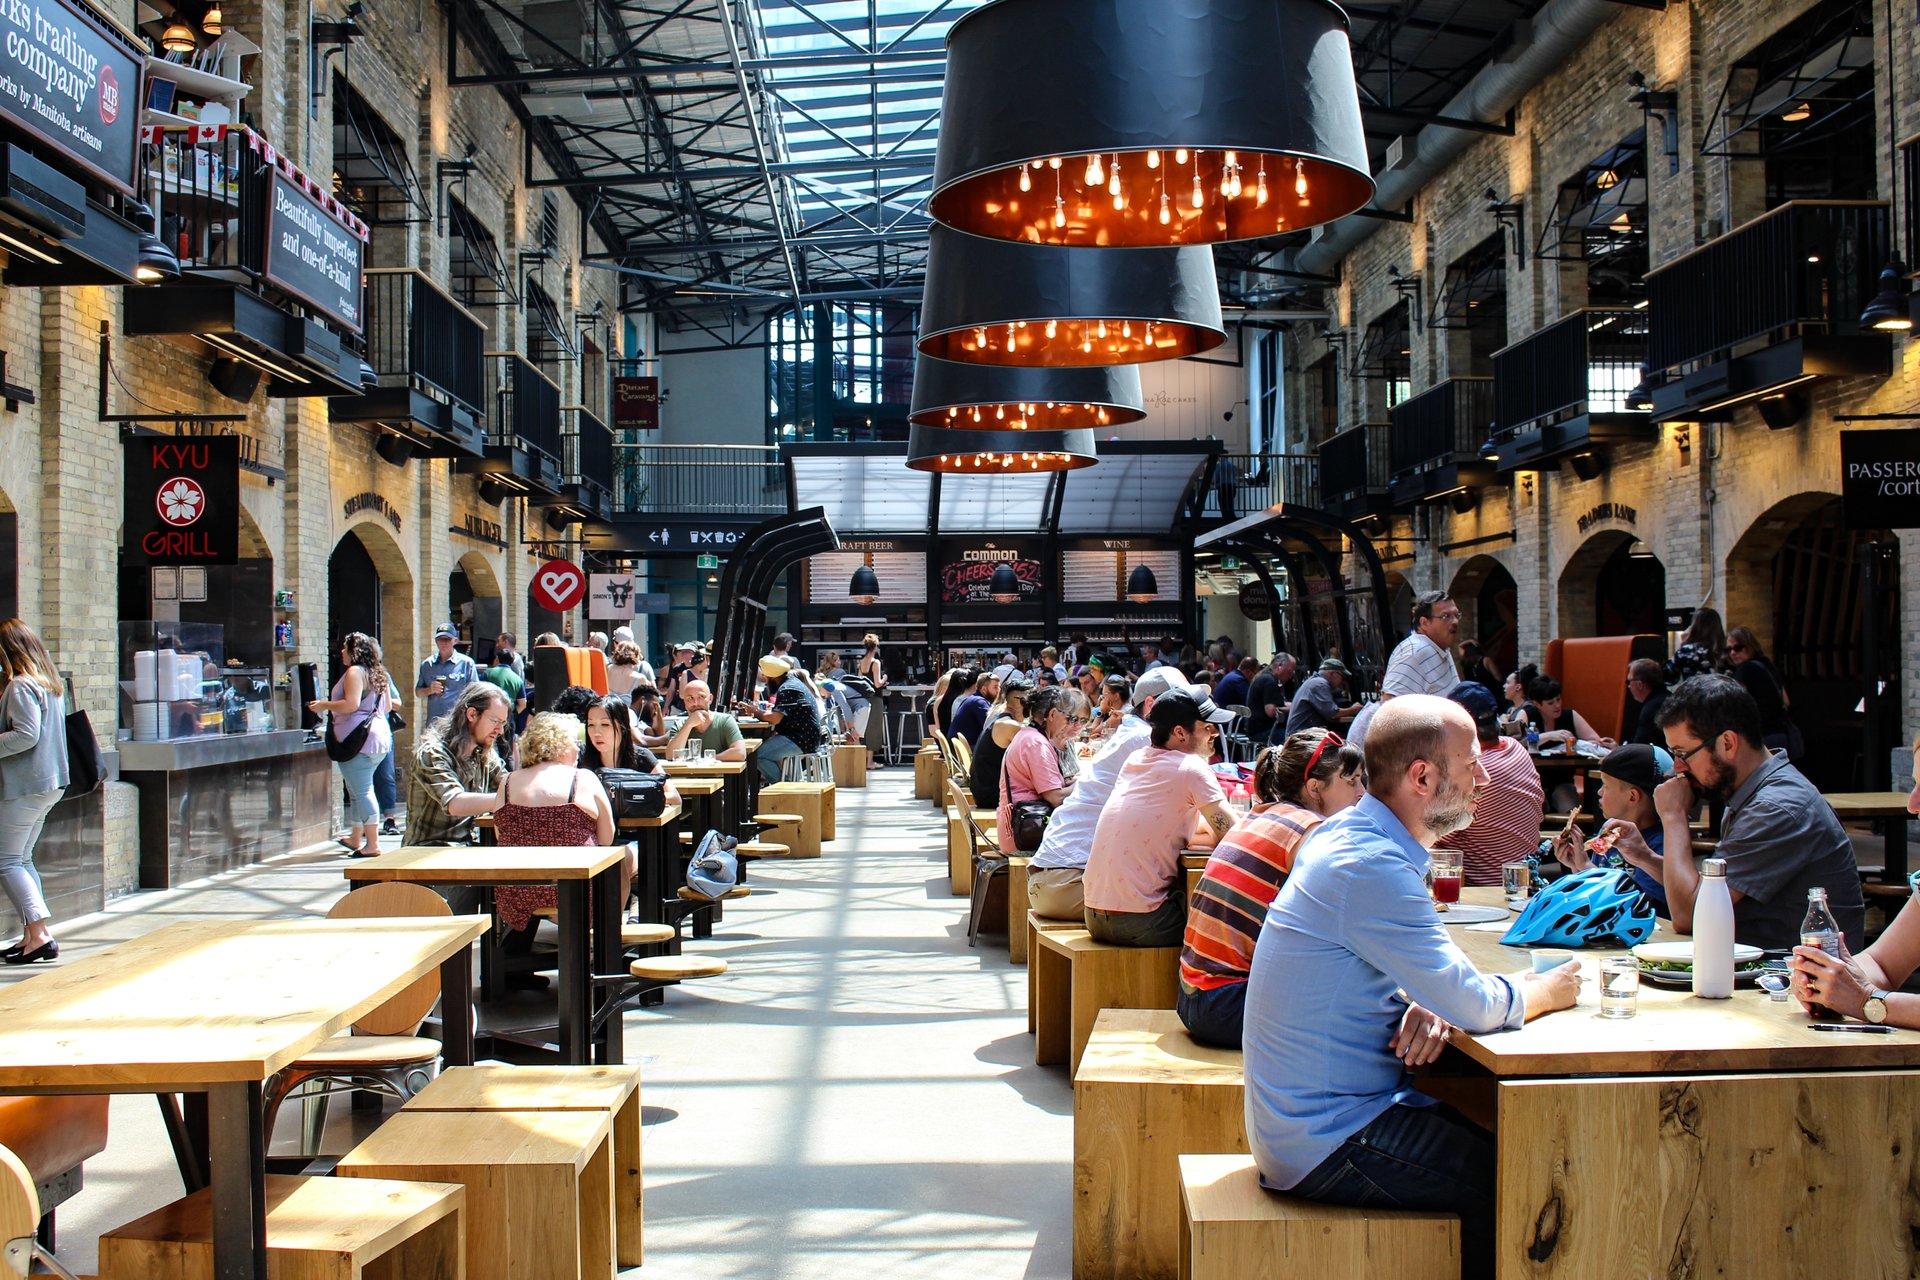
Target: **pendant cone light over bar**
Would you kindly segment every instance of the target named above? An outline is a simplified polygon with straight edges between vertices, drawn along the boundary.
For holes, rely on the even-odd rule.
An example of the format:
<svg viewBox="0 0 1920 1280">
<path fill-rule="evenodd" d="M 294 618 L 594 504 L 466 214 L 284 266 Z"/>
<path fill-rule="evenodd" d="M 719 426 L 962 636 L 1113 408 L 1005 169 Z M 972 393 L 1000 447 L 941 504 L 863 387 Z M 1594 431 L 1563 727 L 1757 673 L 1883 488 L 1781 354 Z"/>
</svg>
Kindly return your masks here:
<svg viewBox="0 0 1920 1280">
<path fill-rule="evenodd" d="M 1140 421 L 1146 417 L 1140 371 L 1133 365 L 1062 369 L 1049 369 L 967 364 L 922 356 L 917 359 L 910 414 L 912 423 L 937 427 L 1017 430 L 1099 428 Z"/>
<path fill-rule="evenodd" d="M 1092 430 L 1055 431 L 1041 430 L 1016 431 L 943 429 L 914 425 L 910 432 L 907 466 L 914 470 L 952 474 L 1028 474 L 1082 469 L 1097 464 Z"/>
<path fill-rule="evenodd" d="M 1057 368 L 1135 364 L 1194 355 L 1221 345 L 1226 340 L 1212 253 L 1206 246 L 1115 250 L 1074 249 L 1016 244 L 962 233 L 936 225 L 931 227 L 918 349 L 925 355 L 960 363 Z"/>
<path fill-rule="evenodd" d="M 1104 247 L 1210 244 L 1301 230 L 1353 213 L 1373 196 L 1346 16 L 1331 0 L 996 0 L 959 19 L 949 31 L 947 73 L 930 212 L 941 223 L 977 234 L 1041 244 Z"/>
</svg>

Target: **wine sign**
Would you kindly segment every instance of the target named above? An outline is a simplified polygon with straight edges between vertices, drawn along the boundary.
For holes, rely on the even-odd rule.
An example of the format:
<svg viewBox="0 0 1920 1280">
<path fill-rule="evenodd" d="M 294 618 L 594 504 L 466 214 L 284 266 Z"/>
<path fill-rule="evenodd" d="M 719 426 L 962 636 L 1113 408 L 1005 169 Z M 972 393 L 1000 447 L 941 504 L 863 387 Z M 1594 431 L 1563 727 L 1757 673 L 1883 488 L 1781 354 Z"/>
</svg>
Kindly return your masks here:
<svg viewBox="0 0 1920 1280">
<path fill-rule="evenodd" d="M 85 171 L 130 195 L 135 189 L 143 61 L 84 6 L 59 0 L 0 0 L 0 112 L 78 163 Z"/>
</svg>

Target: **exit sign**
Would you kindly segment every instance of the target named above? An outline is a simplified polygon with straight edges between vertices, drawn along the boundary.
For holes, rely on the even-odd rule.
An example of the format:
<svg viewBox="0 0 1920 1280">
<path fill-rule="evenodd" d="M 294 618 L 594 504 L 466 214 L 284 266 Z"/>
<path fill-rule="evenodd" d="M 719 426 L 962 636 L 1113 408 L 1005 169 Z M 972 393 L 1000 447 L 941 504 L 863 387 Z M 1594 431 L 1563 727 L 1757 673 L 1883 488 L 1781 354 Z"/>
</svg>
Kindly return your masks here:
<svg viewBox="0 0 1920 1280">
<path fill-rule="evenodd" d="M 1240 563 L 1238 557 L 1229 555 L 1222 557 L 1222 566 L 1225 571 L 1234 571 L 1239 569 Z"/>
<path fill-rule="evenodd" d="M 709 554 L 702 554 L 697 557 L 697 568 L 701 570 L 719 569 L 720 565 L 720 559 L 717 555 Z"/>
</svg>

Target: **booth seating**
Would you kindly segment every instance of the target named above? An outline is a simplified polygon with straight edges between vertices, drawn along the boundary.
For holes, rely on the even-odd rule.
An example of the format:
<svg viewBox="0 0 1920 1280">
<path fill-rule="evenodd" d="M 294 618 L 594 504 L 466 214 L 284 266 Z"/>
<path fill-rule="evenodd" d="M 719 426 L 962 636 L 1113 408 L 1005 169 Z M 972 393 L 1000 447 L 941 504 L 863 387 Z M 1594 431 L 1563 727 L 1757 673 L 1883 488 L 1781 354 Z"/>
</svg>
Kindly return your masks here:
<svg viewBox="0 0 1920 1280">
<path fill-rule="evenodd" d="M 269 1175 L 266 1185 L 265 1214 L 269 1274 L 281 1280 L 463 1280 L 472 1251 L 471 1220 L 466 1217 L 467 1191 L 451 1182 Z M 100 1237 L 100 1280 L 199 1280 L 213 1275 L 213 1205 L 211 1191 L 203 1189 Z"/>
<path fill-rule="evenodd" d="M 537 711 L 549 710 L 558 694 L 569 686 L 587 687 L 602 697 L 608 693 L 605 653 L 591 648 L 536 646 L 529 654 L 531 669 L 529 673 L 534 685 Z"/>
<path fill-rule="evenodd" d="M 1180 1156 L 1192 1153 L 1246 1152 L 1242 1054 L 1195 1044 L 1173 1011 L 1109 1009 L 1100 1013 L 1074 1081 L 1074 1274 L 1077 1280 L 1173 1280 L 1178 1272 L 1180 1221 Z M 1315 1278 L 1375 1275 L 1405 1280 L 1394 1272 L 1337 1269 L 1309 1273 Z"/>
<path fill-rule="evenodd" d="M 82 1163 L 105 1150 L 108 1134 L 108 1097 L 103 1095 L 44 1095 L 40 1096 L 0 1096 L 0 1147 L 12 1152 L 26 1172 L 35 1194 L 36 1211 L 47 1239 L 52 1240 L 53 1215 L 58 1206 L 82 1188 Z"/>
<path fill-rule="evenodd" d="M 1034 1024 L 1036 1065 L 1069 1064 L 1070 1074 L 1077 1072 L 1099 1014 L 1108 1009 L 1173 1009 L 1178 997 L 1178 947 L 1119 947 L 1094 941 L 1085 928 L 1049 928 L 1044 920 L 1029 936 L 1029 1005 Z"/>
<path fill-rule="evenodd" d="M 1265 1190 L 1250 1155 L 1183 1154 L 1178 1159 L 1181 1206 L 1177 1275 L 1182 1280 L 1312 1280 L 1340 1276 L 1378 1276 L 1401 1280 L 1457 1280 L 1460 1274 L 1459 1220 L 1452 1214 L 1325 1205 Z"/>
<path fill-rule="evenodd" d="M 1642 657 L 1665 661 L 1666 647 L 1663 637 L 1652 635 L 1555 638 L 1548 642 L 1543 672 L 1562 682 L 1564 705 L 1582 714 L 1600 736 L 1621 740 L 1627 728 L 1627 709 L 1632 703 L 1625 686 L 1628 663 Z"/>
<path fill-rule="evenodd" d="M 832 748 L 832 771 L 834 784 L 847 788 L 863 788 L 867 786 L 867 770 L 868 752 L 864 742 L 835 744 Z"/>
<path fill-rule="evenodd" d="M 458 1183 L 466 1187 L 465 1231 L 468 1275 L 479 1280 L 610 1280 L 615 1271 L 615 1193 L 610 1117 L 605 1111 L 528 1110 L 473 1112 L 427 1112 L 402 1109 L 339 1162 L 338 1173 L 346 1178 L 407 1179 Z"/>
</svg>

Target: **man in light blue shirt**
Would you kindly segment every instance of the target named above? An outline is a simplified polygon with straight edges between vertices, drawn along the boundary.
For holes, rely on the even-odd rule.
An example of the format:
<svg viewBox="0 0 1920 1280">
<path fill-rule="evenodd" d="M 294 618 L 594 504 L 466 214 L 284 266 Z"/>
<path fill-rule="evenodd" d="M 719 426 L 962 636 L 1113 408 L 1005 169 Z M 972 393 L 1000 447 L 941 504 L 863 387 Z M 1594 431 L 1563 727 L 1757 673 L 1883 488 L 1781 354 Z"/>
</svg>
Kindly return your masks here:
<svg viewBox="0 0 1920 1280">
<path fill-rule="evenodd" d="M 1414 1089 L 1407 1069 L 1433 1060 L 1454 1025 L 1478 1035 L 1518 1027 L 1529 1017 L 1573 1005 L 1580 981 L 1577 962 L 1541 975 L 1483 976 L 1447 934 L 1424 883 L 1430 845 L 1471 822 L 1473 800 L 1487 783 L 1472 719 L 1456 703 L 1412 693 L 1380 706 L 1365 747 L 1370 795 L 1326 821 L 1309 838 L 1265 919 L 1254 953 L 1244 1024 L 1247 1132 L 1264 1184 L 1316 1201 L 1453 1212 L 1461 1215 L 1463 1277 L 1492 1275 L 1495 1149 L 1484 1131 Z"/>
</svg>

